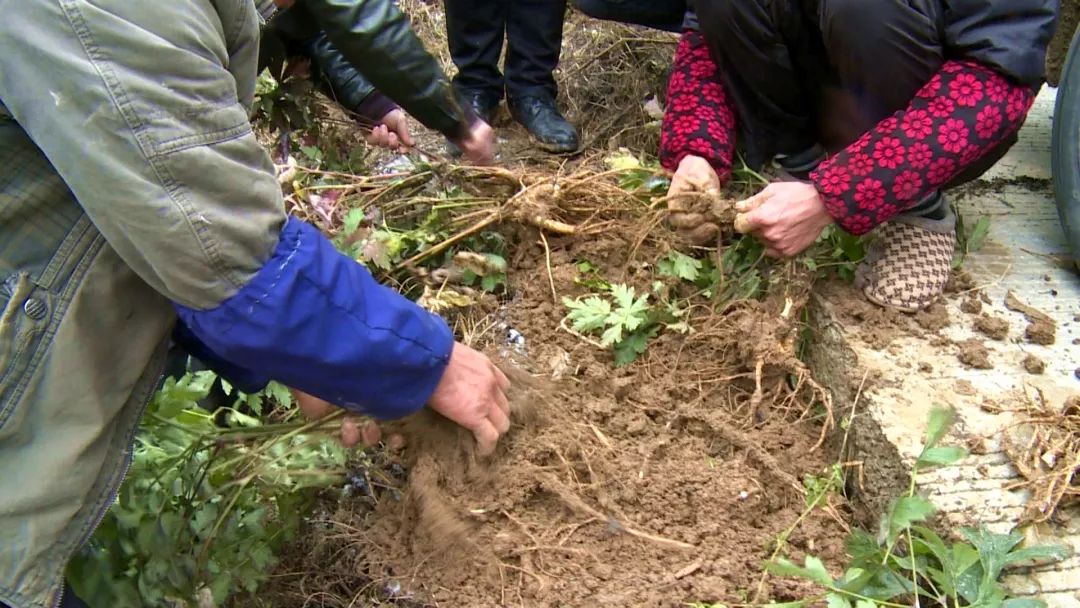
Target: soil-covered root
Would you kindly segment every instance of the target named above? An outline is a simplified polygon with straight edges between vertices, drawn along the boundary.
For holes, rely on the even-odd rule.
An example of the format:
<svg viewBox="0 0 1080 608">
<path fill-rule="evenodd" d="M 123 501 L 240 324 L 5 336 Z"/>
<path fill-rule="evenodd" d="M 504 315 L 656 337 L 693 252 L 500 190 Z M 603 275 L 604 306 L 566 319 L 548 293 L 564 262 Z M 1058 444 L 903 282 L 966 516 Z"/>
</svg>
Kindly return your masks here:
<svg viewBox="0 0 1080 608">
<path fill-rule="evenodd" d="M 1048 521 L 1060 507 L 1080 501 L 1080 394 L 1068 399 L 1060 409 L 1045 403 L 1032 403 L 1018 413 L 1022 419 L 1005 433 L 1005 451 L 1023 478 L 1010 489 L 1027 489 L 1032 493 L 1025 514 L 1025 519 L 1036 522 Z"/>
</svg>

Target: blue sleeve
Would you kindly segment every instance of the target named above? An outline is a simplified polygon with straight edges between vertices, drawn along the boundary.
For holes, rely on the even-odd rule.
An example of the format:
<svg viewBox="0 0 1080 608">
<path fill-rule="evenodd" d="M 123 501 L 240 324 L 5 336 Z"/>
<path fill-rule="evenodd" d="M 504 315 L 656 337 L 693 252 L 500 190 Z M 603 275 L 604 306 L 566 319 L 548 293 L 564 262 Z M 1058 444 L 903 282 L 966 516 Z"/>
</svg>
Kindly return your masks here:
<svg viewBox="0 0 1080 608">
<path fill-rule="evenodd" d="M 316 229 L 296 219 L 290 218 L 270 259 L 247 285 L 216 308 L 200 311 L 176 305 L 180 319 L 203 345 L 222 359 L 246 369 L 258 370 L 271 378 L 345 408 L 381 419 L 399 418 L 420 409 L 429 399 L 444 372 L 455 340 L 445 322 L 390 289 L 377 283 L 364 267 L 338 252 Z"/>
</svg>

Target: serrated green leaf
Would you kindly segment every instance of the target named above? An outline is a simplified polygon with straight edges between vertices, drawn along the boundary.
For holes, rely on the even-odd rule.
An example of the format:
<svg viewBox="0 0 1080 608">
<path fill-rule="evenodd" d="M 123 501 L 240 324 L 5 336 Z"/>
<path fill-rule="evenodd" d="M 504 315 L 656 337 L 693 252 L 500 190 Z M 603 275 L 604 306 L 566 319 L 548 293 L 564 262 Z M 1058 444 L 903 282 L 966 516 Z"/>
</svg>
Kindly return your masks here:
<svg viewBox="0 0 1080 608">
<path fill-rule="evenodd" d="M 644 333 L 635 333 L 630 335 L 615 345 L 614 354 L 614 362 L 616 367 L 622 367 L 631 363 L 642 353 L 647 349 L 648 335 Z"/>
<path fill-rule="evenodd" d="M 572 300 L 568 298 L 563 298 L 563 304 L 571 311 L 567 316 L 574 330 L 580 332 L 590 332 L 604 327 L 607 320 L 611 314 L 611 304 L 606 300 L 596 296 L 592 296 L 582 300 Z"/>
<path fill-rule="evenodd" d="M 660 262 L 657 266 L 657 270 L 659 274 L 667 276 L 672 276 L 691 282 L 696 281 L 700 276 L 703 265 L 701 261 L 692 257 L 677 251 L 672 251 L 666 256 Z"/>
<path fill-rule="evenodd" d="M 913 524 L 926 521 L 937 509 L 926 499 L 919 496 L 905 496 L 894 501 L 888 517 L 888 537 L 890 542 L 894 542 L 902 532 Z"/>
<path fill-rule="evenodd" d="M 343 234 L 350 235 L 356 232 L 365 218 L 365 211 L 361 208 L 354 208 L 347 213 L 342 226 Z"/>
<path fill-rule="evenodd" d="M 1057 562 L 1065 560 L 1072 556 L 1072 551 L 1067 545 L 1041 545 L 1039 546 L 1029 547 L 1015 550 L 1009 553 L 1005 562 L 1005 567 L 1030 561 L 1039 563 L 1048 562 Z"/>
<path fill-rule="evenodd" d="M 826 595 L 826 603 L 829 608 L 852 608 L 852 604 L 848 598 L 838 593 L 830 593 Z"/>
<path fill-rule="evenodd" d="M 818 583 L 827 586 L 833 585 L 833 580 L 831 576 L 828 572 L 823 563 L 819 558 L 812 556 L 807 556 L 805 560 L 805 567 L 807 572 L 811 574 L 813 580 Z"/>
<path fill-rule="evenodd" d="M 878 604 L 873 601 L 860 599 L 855 603 L 855 608 L 877 608 Z"/>
<path fill-rule="evenodd" d="M 951 427 L 955 420 L 955 411 L 951 408 L 940 407 L 938 406 L 932 409 L 929 416 L 927 427 L 927 439 L 924 448 L 924 452 L 936 446 L 948 431 Z"/>
<path fill-rule="evenodd" d="M 918 459 L 919 466 L 947 466 L 955 463 L 964 458 L 968 455 L 968 451 L 962 447 L 956 446 L 940 446 L 925 449 Z"/>
</svg>

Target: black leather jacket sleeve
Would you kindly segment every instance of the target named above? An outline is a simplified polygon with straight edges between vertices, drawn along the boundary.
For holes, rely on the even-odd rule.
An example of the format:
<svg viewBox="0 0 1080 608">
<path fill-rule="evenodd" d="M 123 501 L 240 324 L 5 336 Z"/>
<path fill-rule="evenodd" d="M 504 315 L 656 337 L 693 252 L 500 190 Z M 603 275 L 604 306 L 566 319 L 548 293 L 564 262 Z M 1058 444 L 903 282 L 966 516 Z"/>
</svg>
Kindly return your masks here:
<svg viewBox="0 0 1080 608">
<path fill-rule="evenodd" d="M 391 0 L 302 0 L 292 10 L 302 9 L 310 14 L 318 28 L 325 32 L 327 40 L 340 54 L 346 62 L 361 70 L 373 86 L 402 107 L 426 126 L 436 130 L 453 139 L 463 136 L 471 122 L 454 95 L 448 81 L 434 57 L 429 54 L 414 33 L 407 19 Z"/>
<path fill-rule="evenodd" d="M 393 101 L 377 90 L 369 80 L 333 46 L 326 34 L 321 31 L 303 43 L 303 50 L 321 73 L 328 93 L 343 106 L 359 115 L 362 120 L 371 123 L 378 123 L 387 113 L 399 107 Z"/>
</svg>

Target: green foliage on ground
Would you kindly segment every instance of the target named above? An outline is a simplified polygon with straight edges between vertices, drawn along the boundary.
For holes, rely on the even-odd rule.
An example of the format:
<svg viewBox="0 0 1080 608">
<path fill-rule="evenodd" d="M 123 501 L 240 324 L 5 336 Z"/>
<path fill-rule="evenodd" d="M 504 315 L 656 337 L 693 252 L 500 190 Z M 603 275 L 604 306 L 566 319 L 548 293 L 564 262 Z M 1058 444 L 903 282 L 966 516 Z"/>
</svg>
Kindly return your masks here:
<svg viewBox="0 0 1080 608">
<path fill-rule="evenodd" d="M 237 593 L 254 593 L 272 572 L 275 550 L 296 534 L 309 501 L 305 489 L 325 486 L 344 479 L 346 452 L 331 436 L 315 431 L 315 425 L 300 420 L 287 390 L 274 382 L 261 394 L 247 395 L 232 391 L 236 405 L 215 415 L 198 407 L 197 402 L 206 397 L 216 377 L 210 372 L 200 372 L 167 381 L 148 407 L 133 449 L 131 468 L 115 502 L 91 538 L 70 563 L 67 573 L 76 592 L 92 606 L 218 606 Z M 264 417 L 278 422 L 264 424 Z"/>
</svg>

